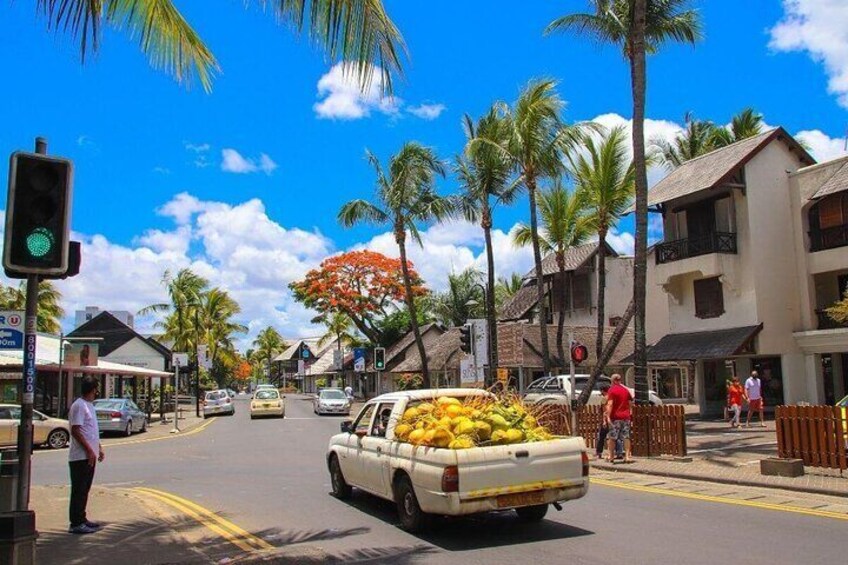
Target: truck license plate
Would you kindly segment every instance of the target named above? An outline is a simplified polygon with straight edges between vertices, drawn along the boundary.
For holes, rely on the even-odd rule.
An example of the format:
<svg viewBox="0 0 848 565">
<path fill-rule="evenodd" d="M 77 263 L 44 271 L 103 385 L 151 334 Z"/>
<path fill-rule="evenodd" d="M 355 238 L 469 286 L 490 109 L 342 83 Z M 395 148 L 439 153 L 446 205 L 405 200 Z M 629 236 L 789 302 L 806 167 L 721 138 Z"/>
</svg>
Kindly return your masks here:
<svg viewBox="0 0 848 565">
<path fill-rule="evenodd" d="M 497 504 L 499 508 L 516 507 L 540 504 L 544 503 L 544 491 L 534 491 L 530 492 L 502 495 L 497 497 Z"/>
</svg>

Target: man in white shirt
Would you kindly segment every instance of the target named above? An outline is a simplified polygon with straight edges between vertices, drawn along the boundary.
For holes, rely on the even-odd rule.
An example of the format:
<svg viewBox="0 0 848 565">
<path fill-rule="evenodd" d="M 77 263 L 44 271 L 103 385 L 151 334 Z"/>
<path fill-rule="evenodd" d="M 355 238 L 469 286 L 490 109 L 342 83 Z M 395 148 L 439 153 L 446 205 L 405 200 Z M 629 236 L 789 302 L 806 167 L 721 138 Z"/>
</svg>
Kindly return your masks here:
<svg viewBox="0 0 848 565">
<path fill-rule="evenodd" d="M 70 525 L 69 532 L 76 534 L 87 534 L 100 530 L 100 525 L 87 519 L 86 510 L 89 492 L 93 481 L 96 463 L 104 461 L 104 453 L 100 443 L 98 422 L 93 402 L 99 394 L 99 383 L 96 377 L 87 374 L 82 380 L 81 387 L 82 396 L 74 401 L 69 412 L 69 421 L 71 428 L 71 439 L 69 453 L 69 461 L 71 485 L 69 512 Z"/>
<path fill-rule="evenodd" d="M 765 427 L 764 420 L 763 401 L 761 387 L 761 382 L 755 369 L 745 383 L 745 389 L 749 404 L 746 421 L 746 427 L 750 427 L 751 416 L 754 411 L 759 412 L 760 424 L 761 427 Z"/>
</svg>

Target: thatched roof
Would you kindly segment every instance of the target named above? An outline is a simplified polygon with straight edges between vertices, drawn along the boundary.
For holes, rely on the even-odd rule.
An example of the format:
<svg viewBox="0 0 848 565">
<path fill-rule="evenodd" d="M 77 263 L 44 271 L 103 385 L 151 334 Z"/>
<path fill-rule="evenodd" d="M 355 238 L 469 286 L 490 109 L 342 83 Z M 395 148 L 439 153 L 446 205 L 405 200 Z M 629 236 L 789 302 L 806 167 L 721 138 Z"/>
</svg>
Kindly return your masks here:
<svg viewBox="0 0 848 565">
<path fill-rule="evenodd" d="M 795 152 L 803 164 L 812 164 L 816 162 L 799 143 L 781 127 L 726 146 L 685 162 L 660 181 L 648 192 L 648 206 L 654 206 L 705 190 L 716 188 L 728 183 L 743 166 L 774 140 L 778 140 L 786 144 L 791 151 Z"/>
<path fill-rule="evenodd" d="M 500 321 L 514 321 L 524 318 L 528 313 L 537 303 L 537 287 L 534 285 L 527 285 L 519 289 L 503 306 L 499 318 Z"/>
<path fill-rule="evenodd" d="M 451 328 L 439 337 L 434 344 L 428 346 L 426 351 L 428 364 L 428 368 L 432 371 L 459 370 L 460 360 L 464 355 L 461 351 L 460 328 Z M 409 351 L 405 360 L 391 371 L 395 373 L 413 373 L 422 371 L 421 360 L 417 350 L 413 348 Z"/>
<path fill-rule="evenodd" d="M 542 367 L 541 346 L 541 334 L 539 325 L 522 323 L 499 324 L 498 331 L 498 343 L 499 363 L 500 367 Z M 568 338 L 569 330 L 573 331 L 575 339 L 587 346 L 589 356 L 583 365 L 590 366 L 596 365 L 595 342 L 597 331 L 596 327 L 580 326 L 566 326 L 563 337 L 566 355 L 569 350 Z M 628 327 L 611 360 L 610 365 L 621 365 L 624 358 L 633 352 L 634 342 L 633 330 Z M 567 359 L 562 363 L 558 362 L 556 339 L 557 325 L 548 325 L 547 328 L 552 364 L 562 366 L 568 363 Z M 604 329 L 605 341 L 610 339 L 614 331 L 611 326 Z"/>
<path fill-rule="evenodd" d="M 815 193 L 811 199 L 819 199 L 829 195 L 834 194 L 848 190 L 848 160 L 846 160 L 844 164 L 836 170 L 836 171 Z"/>
<path fill-rule="evenodd" d="M 599 246 L 597 241 L 569 248 L 566 250 L 564 259 L 565 263 L 565 271 L 567 272 L 576 270 L 585 265 L 596 253 Z M 543 276 L 550 276 L 558 273 L 559 269 L 556 262 L 556 257 L 554 253 L 550 253 L 543 258 L 542 262 Z M 618 253 L 607 243 L 606 250 L 606 257 L 618 257 Z M 535 279 L 535 267 L 524 276 L 524 280 Z"/>
</svg>

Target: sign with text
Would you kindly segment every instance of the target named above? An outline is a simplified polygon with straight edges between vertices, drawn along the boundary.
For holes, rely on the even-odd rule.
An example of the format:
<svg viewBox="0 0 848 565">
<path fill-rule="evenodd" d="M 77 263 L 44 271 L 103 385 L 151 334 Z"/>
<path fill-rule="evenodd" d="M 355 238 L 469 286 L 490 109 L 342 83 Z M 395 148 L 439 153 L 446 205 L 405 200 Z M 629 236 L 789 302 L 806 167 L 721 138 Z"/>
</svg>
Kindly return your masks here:
<svg viewBox="0 0 848 565">
<path fill-rule="evenodd" d="M 67 342 L 65 345 L 65 351 L 63 364 L 69 368 L 76 368 L 88 366 L 97 366 L 98 362 L 99 345 L 95 343 L 73 342 Z"/>
<path fill-rule="evenodd" d="M 188 353 L 172 353 L 172 362 L 175 367 L 187 367 L 189 362 L 189 358 Z"/>
<path fill-rule="evenodd" d="M 359 372 L 364 372 L 366 364 L 365 361 L 366 352 L 365 348 L 354 348 L 354 371 Z"/>
<path fill-rule="evenodd" d="M 485 319 L 470 319 L 466 322 L 473 326 L 472 336 L 474 341 L 472 350 L 476 366 L 481 368 L 489 364 L 488 351 L 488 326 Z"/>
<path fill-rule="evenodd" d="M 0 350 L 22 350 L 24 341 L 24 311 L 0 311 Z"/>
</svg>

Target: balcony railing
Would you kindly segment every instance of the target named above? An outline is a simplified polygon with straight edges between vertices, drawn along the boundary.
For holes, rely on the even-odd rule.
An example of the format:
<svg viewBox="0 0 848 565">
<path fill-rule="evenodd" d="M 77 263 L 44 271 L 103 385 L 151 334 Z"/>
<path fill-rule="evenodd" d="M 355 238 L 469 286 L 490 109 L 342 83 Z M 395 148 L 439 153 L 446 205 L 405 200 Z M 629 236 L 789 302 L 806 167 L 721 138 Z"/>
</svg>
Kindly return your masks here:
<svg viewBox="0 0 848 565">
<path fill-rule="evenodd" d="M 703 236 L 661 243 L 656 246 L 656 263 L 661 264 L 676 261 L 687 258 L 714 253 L 737 254 L 737 234 L 728 232 L 712 232 Z"/>
<path fill-rule="evenodd" d="M 848 246 L 848 224 L 841 225 L 822 229 L 814 229 L 809 232 L 811 252 L 813 252 L 841 247 Z"/>
<path fill-rule="evenodd" d="M 817 326 L 819 330 L 826 330 L 844 328 L 848 328 L 848 323 L 845 322 L 841 323 L 834 320 L 829 316 L 825 310 L 816 310 L 816 314 L 818 319 L 818 326 Z"/>
</svg>

